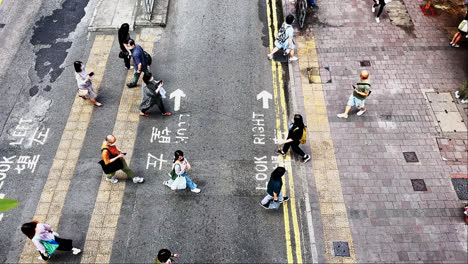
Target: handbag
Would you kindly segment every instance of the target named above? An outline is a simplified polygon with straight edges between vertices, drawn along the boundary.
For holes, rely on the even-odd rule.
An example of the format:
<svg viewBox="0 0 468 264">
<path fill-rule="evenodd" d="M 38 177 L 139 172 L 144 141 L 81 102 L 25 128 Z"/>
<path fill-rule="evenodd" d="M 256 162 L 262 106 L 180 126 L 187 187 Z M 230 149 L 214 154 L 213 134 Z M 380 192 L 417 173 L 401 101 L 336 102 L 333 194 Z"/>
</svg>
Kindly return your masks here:
<svg viewBox="0 0 468 264">
<path fill-rule="evenodd" d="M 89 97 L 89 93 L 88 89 L 78 89 L 78 96 L 83 98 L 86 99 Z"/>
<path fill-rule="evenodd" d="M 459 30 L 464 32 L 468 32 L 468 22 L 467 20 L 463 20 L 459 25 L 458 28 Z"/>
<path fill-rule="evenodd" d="M 174 190 L 181 190 L 186 188 L 186 180 L 185 176 L 178 176 L 171 185 L 171 189 Z"/>
<path fill-rule="evenodd" d="M 120 57 L 118 58 L 122 58 L 122 59 L 129 56 L 128 52 L 126 52 L 120 51 L 118 56 Z"/>
<path fill-rule="evenodd" d="M 51 239 L 52 240 L 43 240 L 35 238 L 36 240 L 40 241 L 43 245 L 46 251 L 46 252 L 49 256 L 53 254 L 57 249 L 59 246 L 59 245 L 56 241 Z"/>
<path fill-rule="evenodd" d="M 118 159 L 106 165 L 104 161 L 102 160 L 101 160 L 98 162 L 101 166 L 105 174 L 111 174 L 123 168 L 123 163 L 121 159 Z M 113 155 L 113 157 L 111 153 L 110 160 L 118 155 Z M 102 152 L 102 151 L 107 149 L 109 152 L 110 154 L 110 151 L 106 148 L 101 149 L 101 154 Z"/>
</svg>

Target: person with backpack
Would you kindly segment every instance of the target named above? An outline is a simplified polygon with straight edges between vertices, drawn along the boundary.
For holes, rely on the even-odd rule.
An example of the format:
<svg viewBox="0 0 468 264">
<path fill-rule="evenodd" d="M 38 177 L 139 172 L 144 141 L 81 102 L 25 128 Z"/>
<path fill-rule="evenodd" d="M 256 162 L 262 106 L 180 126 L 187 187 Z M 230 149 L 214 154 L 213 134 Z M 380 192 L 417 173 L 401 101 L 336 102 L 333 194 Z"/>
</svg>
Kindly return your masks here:
<svg viewBox="0 0 468 264">
<path fill-rule="evenodd" d="M 282 187 L 283 186 L 282 177 L 286 171 L 284 167 L 277 167 L 271 174 L 270 180 L 267 185 L 267 194 L 260 203 L 261 206 L 266 209 L 278 209 L 280 204 L 289 200 L 289 197 L 285 196 L 283 198 Z"/>
<path fill-rule="evenodd" d="M 140 107 L 140 115 L 143 116 L 148 117 L 147 111 L 153 106 L 156 105 L 158 106 L 163 116 L 169 116 L 173 114 L 166 111 L 164 107 L 163 100 L 163 96 L 165 99 L 165 91 L 163 87 L 163 80 L 155 81 L 153 78 L 152 74 L 149 72 L 144 74 L 143 81 L 145 85 L 143 89 L 142 101 Z"/>
<path fill-rule="evenodd" d="M 170 174 L 171 178 L 167 181 L 164 181 L 163 184 L 167 186 L 173 190 L 177 190 L 184 189 L 187 187 L 194 193 L 200 193 L 201 190 L 196 185 L 187 175 L 187 171 L 191 169 L 191 165 L 185 157 L 184 159 L 184 154 L 181 150 L 177 150 L 174 154 L 174 158 L 172 170 Z M 179 186 L 179 181 L 185 181 L 185 186 L 183 183 L 181 188 Z"/>
<path fill-rule="evenodd" d="M 158 253 L 155 263 L 158 264 L 171 264 L 172 262 L 172 258 L 178 258 L 179 256 L 179 254 L 175 254 L 170 251 L 167 249 L 161 249 Z"/>
<path fill-rule="evenodd" d="M 295 46 L 293 38 L 294 36 L 294 30 L 292 26 L 294 19 L 294 15 L 288 15 L 282 25 L 275 40 L 274 44 L 275 46 L 271 53 L 267 54 L 269 60 L 273 59 L 273 54 L 283 48 L 285 57 L 289 53 L 290 56 L 289 61 L 296 61 L 298 58 L 294 54 L 294 50 Z"/>
<path fill-rule="evenodd" d="M 304 153 L 298 144 L 305 144 L 305 140 L 306 132 L 305 127 L 302 116 L 299 114 L 295 114 L 293 119 L 293 123 L 290 125 L 288 135 L 286 140 L 281 140 L 278 144 L 284 144 L 283 148 L 278 149 L 278 154 L 285 156 L 291 146 L 293 151 L 301 156 L 304 163 L 310 160 L 310 155 Z"/>
<path fill-rule="evenodd" d="M 131 38 L 128 43 L 129 45 L 128 49 L 130 50 L 134 63 L 135 66 L 133 80 L 131 83 L 127 83 L 127 87 L 129 88 L 133 88 L 137 86 L 137 83 L 139 79 L 142 72 L 147 73 L 145 72 L 149 72 L 148 65 L 145 59 L 145 53 L 141 46 L 135 44 L 135 41 Z"/>
<path fill-rule="evenodd" d="M 348 114 L 353 106 L 360 108 L 360 111 L 356 113 L 359 116 L 366 112 L 365 102 L 367 98 L 371 92 L 370 90 L 371 86 L 369 78 L 369 73 L 366 69 L 360 72 L 360 80 L 355 87 L 353 84 L 354 89 L 353 94 L 351 94 L 348 100 L 347 105 L 344 112 L 337 115 L 340 118 L 344 118 L 344 119 L 348 118 Z"/>
<path fill-rule="evenodd" d="M 79 254 L 82 250 L 74 247 L 73 246 L 73 241 L 69 239 L 65 239 L 60 237 L 57 233 L 53 232 L 51 226 L 44 224 L 40 223 L 36 220 L 26 223 L 22 224 L 21 230 L 33 243 L 40 254 L 39 258 L 45 261 L 49 260 L 51 256 L 56 250 L 65 251 L 71 251 L 75 255 Z"/>
</svg>

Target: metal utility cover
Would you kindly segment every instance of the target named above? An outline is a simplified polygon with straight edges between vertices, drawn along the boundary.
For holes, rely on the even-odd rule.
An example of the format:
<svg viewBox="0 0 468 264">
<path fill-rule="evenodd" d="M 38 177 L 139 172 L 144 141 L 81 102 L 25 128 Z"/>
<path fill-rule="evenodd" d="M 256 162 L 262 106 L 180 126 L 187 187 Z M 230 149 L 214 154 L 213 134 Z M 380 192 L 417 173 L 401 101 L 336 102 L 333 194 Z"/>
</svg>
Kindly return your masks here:
<svg viewBox="0 0 468 264">
<path fill-rule="evenodd" d="M 340 241 L 338 242 L 333 242 L 334 252 L 335 252 L 335 256 L 350 257 L 350 254 L 348 242 L 344 242 Z"/>
<path fill-rule="evenodd" d="M 367 67 L 371 66 L 371 62 L 367 60 L 363 60 L 365 61 L 360 61 L 360 66 L 363 67 Z"/>
<path fill-rule="evenodd" d="M 404 157 L 407 163 L 408 162 L 419 162 L 419 161 L 415 152 L 403 152 Z"/>
<path fill-rule="evenodd" d="M 468 200 L 468 178 L 452 178 L 451 180 L 454 188 L 457 195 L 460 200 Z"/>
<path fill-rule="evenodd" d="M 443 132 L 466 132 L 468 131 L 463 120 L 463 119 L 459 113 L 460 112 L 434 112 L 434 113 L 439 124 Z"/>
<path fill-rule="evenodd" d="M 427 98 L 430 102 L 453 102 L 453 99 L 450 93 L 436 93 L 428 92 L 427 94 L 426 92 Z"/>
<path fill-rule="evenodd" d="M 311 84 L 315 84 L 332 83 L 332 81 L 329 67 L 309 67 L 311 68 L 307 68 L 307 73 L 310 85 Z M 321 68 L 322 70 L 322 76 L 320 73 Z"/>
<path fill-rule="evenodd" d="M 440 102 L 434 101 L 436 102 L 431 102 L 430 104 L 434 112 L 446 112 L 444 111 L 451 112 L 458 112 L 458 110 L 456 104 L 452 102 Z"/>
<path fill-rule="evenodd" d="M 413 188 L 414 191 L 427 191 L 427 188 L 423 179 L 411 179 L 411 181 Z"/>
</svg>

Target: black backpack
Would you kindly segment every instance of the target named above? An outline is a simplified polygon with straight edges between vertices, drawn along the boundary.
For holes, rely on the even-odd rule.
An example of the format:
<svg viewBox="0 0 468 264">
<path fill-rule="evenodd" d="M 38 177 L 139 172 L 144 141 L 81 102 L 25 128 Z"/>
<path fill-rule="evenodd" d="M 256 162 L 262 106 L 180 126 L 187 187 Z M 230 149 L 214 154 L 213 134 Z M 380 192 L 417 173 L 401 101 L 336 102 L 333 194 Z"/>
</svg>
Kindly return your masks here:
<svg viewBox="0 0 468 264">
<path fill-rule="evenodd" d="M 150 54 L 149 54 L 145 51 L 143 51 L 144 55 L 145 64 L 148 66 L 151 66 L 152 62 L 152 59 Z"/>
</svg>

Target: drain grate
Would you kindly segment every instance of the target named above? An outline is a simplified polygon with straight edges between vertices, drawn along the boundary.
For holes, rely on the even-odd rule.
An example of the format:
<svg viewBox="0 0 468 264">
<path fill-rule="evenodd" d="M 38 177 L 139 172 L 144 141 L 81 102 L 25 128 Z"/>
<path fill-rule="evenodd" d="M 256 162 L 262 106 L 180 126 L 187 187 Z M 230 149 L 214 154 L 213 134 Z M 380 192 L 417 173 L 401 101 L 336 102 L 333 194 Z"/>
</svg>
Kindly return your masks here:
<svg viewBox="0 0 468 264">
<path fill-rule="evenodd" d="M 334 252 L 335 252 L 335 256 L 350 257 L 350 254 L 348 242 L 345 242 L 339 241 L 337 242 L 333 242 Z"/>
<path fill-rule="evenodd" d="M 404 157 L 407 163 L 408 162 L 419 162 L 419 161 L 415 152 L 403 152 Z"/>
<path fill-rule="evenodd" d="M 360 66 L 363 67 L 369 67 L 371 66 L 371 62 L 368 60 L 362 60 L 364 61 L 360 61 Z"/>
<path fill-rule="evenodd" d="M 411 179 L 411 181 L 413 188 L 414 191 L 427 191 L 427 188 L 424 180 L 422 179 Z"/>
</svg>

